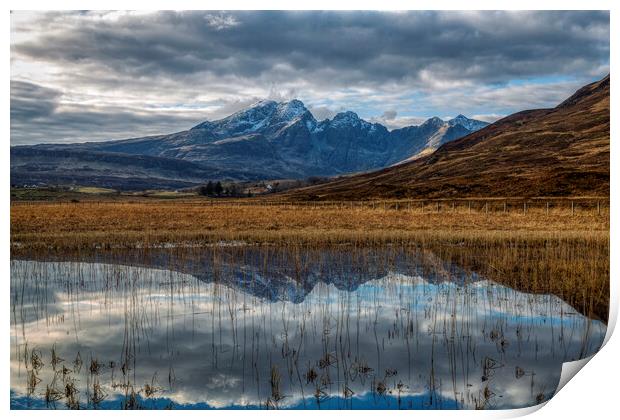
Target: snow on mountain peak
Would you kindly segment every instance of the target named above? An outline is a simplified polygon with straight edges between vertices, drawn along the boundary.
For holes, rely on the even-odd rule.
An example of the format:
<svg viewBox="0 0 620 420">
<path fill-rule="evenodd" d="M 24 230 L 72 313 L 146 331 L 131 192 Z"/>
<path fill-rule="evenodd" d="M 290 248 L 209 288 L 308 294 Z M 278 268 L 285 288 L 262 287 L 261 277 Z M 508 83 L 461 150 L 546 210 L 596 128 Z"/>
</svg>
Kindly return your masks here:
<svg viewBox="0 0 620 420">
<path fill-rule="evenodd" d="M 377 131 L 376 124 L 372 124 L 369 122 L 360 118 L 355 112 L 349 111 L 344 111 L 337 114 L 330 120 L 325 120 L 322 122 L 324 126 L 329 126 L 333 128 L 343 128 L 350 127 L 359 128 L 365 130 Z M 384 127 L 379 124 L 379 126 Z"/>
<path fill-rule="evenodd" d="M 461 114 L 454 118 L 449 120 L 448 123 L 451 127 L 459 124 L 464 127 L 470 131 L 476 131 L 488 125 L 486 122 L 468 118 Z"/>
<path fill-rule="evenodd" d="M 348 127 L 375 131 L 383 126 L 371 123 L 361 119 L 354 111 L 345 111 L 337 113 L 331 120 L 327 119 L 319 124 L 301 100 L 295 99 L 284 102 L 278 102 L 271 100 L 260 100 L 245 108 L 225 118 L 212 122 L 206 121 L 198 125 L 193 129 L 207 129 L 217 138 L 231 137 L 274 130 L 279 130 L 303 120 L 309 132 L 317 132 L 329 127 L 342 129 Z M 489 123 L 467 118 L 462 113 L 447 122 L 438 117 L 428 118 L 420 127 L 434 130 L 444 126 L 452 126 L 460 125 L 470 131 L 475 131 L 485 127 Z"/>
<path fill-rule="evenodd" d="M 345 112 L 340 112 L 335 115 L 332 119 L 332 123 L 337 125 L 354 124 L 359 121 L 359 117 L 355 112 L 349 111 L 343 111 Z"/>
<path fill-rule="evenodd" d="M 359 119 L 359 117 L 355 112 L 351 111 L 343 111 L 336 114 L 333 119 L 346 119 L 344 118 L 353 119 Z"/>
<path fill-rule="evenodd" d="M 207 129 L 212 131 L 217 137 L 230 136 L 236 136 L 258 131 L 276 124 L 287 123 L 291 123 L 299 117 L 309 112 L 301 101 L 294 99 L 294 100 L 279 103 L 272 100 L 260 100 L 245 108 L 236 112 L 229 116 L 219 120 L 211 122 L 205 122 L 193 128 L 197 129 Z"/>
<path fill-rule="evenodd" d="M 457 116 L 449 120 L 448 121 L 449 124 L 454 125 L 464 123 L 466 123 L 471 120 L 461 114 L 460 114 Z"/>
<path fill-rule="evenodd" d="M 422 127 L 432 126 L 437 127 L 443 125 L 445 122 L 440 118 L 435 116 L 435 117 L 430 118 L 424 122 L 421 126 Z"/>
<path fill-rule="evenodd" d="M 283 102 L 278 104 L 275 112 L 275 115 L 279 121 L 288 121 L 300 116 L 308 111 L 302 102 L 296 99 L 287 102 Z"/>
<path fill-rule="evenodd" d="M 272 100 L 264 99 L 263 100 L 259 100 L 255 102 L 243 109 L 237 112 L 241 112 L 256 108 L 272 107 L 278 104 L 277 103 L 277 102 Z"/>
</svg>

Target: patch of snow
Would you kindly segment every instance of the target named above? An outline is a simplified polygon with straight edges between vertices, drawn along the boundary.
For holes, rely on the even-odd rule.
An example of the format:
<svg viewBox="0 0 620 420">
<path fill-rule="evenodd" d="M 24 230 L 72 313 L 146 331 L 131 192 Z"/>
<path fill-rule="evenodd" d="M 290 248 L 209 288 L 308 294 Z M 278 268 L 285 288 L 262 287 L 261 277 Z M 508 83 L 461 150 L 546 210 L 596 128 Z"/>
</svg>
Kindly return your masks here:
<svg viewBox="0 0 620 420">
<path fill-rule="evenodd" d="M 288 102 L 285 102 L 278 104 L 274 115 L 275 119 L 282 121 L 289 121 L 306 113 L 307 109 L 301 101 L 295 99 Z"/>
<path fill-rule="evenodd" d="M 445 123 L 441 118 L 437 117 L 432 117 L 424 122 L 420 127 L 431 126 L 440 126 L 444 124 Z"/>
<path fill-rule="evenodd" d="M 488 123 L 481 121 L 468 118 L 461 114 L 458 115 L 458 116 L 448 121 L 449 126 L 455 126 L 459 124 L 468 130 L 473 132 L 485 127 L 489 124 Z"/>
</svg>

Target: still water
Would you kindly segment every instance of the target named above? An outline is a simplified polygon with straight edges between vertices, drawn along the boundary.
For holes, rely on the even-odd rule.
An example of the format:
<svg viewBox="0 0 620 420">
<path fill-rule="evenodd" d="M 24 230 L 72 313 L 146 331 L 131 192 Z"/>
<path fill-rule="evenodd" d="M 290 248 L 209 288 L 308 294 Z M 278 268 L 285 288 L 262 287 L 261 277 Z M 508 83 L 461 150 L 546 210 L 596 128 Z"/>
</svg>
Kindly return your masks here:
<svg viewBox="0 0 620 420">
<path fill-rule="evenodd" d="M 233 262 L 206 275 L 194 266 L 167 270 L 151 265 L 130 265 L 95 262 L 48 262 L 15 260 L 11 262 L 11 408 L 16 409 L 52 408 L 241 409 L 494 409 L 527 407 L 550 399 L 557 387 L 563 362 L 584 358 L 599 350 L 607 328 L 603 323 L 584 317 L 555 296 L 522 293 L 453 268 L 439 280 L 437 275 L 397 264 L 362 275 L 341 271 L 296 269 L 306 282 L 268 262 L 269 270 L 260 270 L 245 261 Z M 323 266 L 332 267 L 332 261 L 326 258 Z"/>
</svg>

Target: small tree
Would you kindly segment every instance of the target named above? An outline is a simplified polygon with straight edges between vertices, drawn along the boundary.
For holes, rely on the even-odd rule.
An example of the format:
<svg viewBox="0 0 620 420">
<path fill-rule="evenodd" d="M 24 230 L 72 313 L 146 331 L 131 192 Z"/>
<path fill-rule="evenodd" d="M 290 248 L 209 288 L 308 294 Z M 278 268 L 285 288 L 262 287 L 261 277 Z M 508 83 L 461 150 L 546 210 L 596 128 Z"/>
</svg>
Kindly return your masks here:
<svg viewBox="0 0 620 420">
<path fill-rule="evenodd" d="M 214 184 L 210 181 L 205 185 L 201 186 L 199 190 L 199 194 L 205 196 L 212 196 L 214 193 Z"/>
<path fill-rule="evenodd" d="M 214 189 L 214 191 L 215 195 L 219 196 L 222 194 L 223 190 L 223 188 L 220 181 L 219 181 L 215 184 Z"/>
</svg>

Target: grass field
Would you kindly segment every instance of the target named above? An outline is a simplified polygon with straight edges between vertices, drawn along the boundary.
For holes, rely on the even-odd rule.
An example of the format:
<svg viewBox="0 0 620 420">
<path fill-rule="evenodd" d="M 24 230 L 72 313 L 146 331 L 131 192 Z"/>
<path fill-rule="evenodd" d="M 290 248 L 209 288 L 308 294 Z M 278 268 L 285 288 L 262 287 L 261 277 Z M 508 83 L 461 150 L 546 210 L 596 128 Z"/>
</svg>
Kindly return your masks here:
<svg viewBox="0 0 620 420">
<path fill-rule="evenodd" d="M 107 188 L 93 187 L 79 187 L 74 190 L 79 193 L 90 194 L 106 194 L 115 193 L 116 191 L 117 190 Z"/>
<path fill-rule="evenodd" d="M 220 203 L 212 201 L 181 202 L 177 201 L 149 201 L 127 202 L 105 201 L 101 202 L 57 203 L 13 203 L 11 207 L 11 239 L 22 247 L 43 247 L 70 248 L 123 246 L 128 247 L 169 244 L 214 242 L 224 240 L 243 240 L 251 242 L 298 243 L 384 242 L 414 240 L 423 237 L 485 238 L 502 237 L 609 236 L 609 209 L 590 206 L 555 206 L 551 208 L 515 205 L 504 211 L 502 203 L 484 204 L 477 202 L 471 207 L 463 202 L 452 208 L 450 203 L 440 204 L 413 205 L 354 203 L 316 207 L 300 204 L 272 204 L 244 201 Z"/>
<path fill-rule="evenodd" d="M 521 290 L 558 295 L 585 313 L 606 320 L 609 303 L 609 209 L 590 202 L 576 204 L 554 203 L 548 209 L 545 202 L 529 204 L 513 203 L 505 208 L 502 201 L 484 202 L 434 203 L 401 204 L 345 203 L 317 207 L 305 204 L 272 204 L 243 201 L 222 203 L 215 201 L 146 200 L 142 201 L 59 202 L 14 202 L 11 206 L 11 251 L 13 257 L 39 256 L 52 253 L 58 255 L 109 249 L 122 249 L 199 246 L 227 242 L 285 247 L 329 247 L 346 245 L 355 247 L 400 246 L 418 247 L 431 252 L 437 257 Z"/>
</svg>

